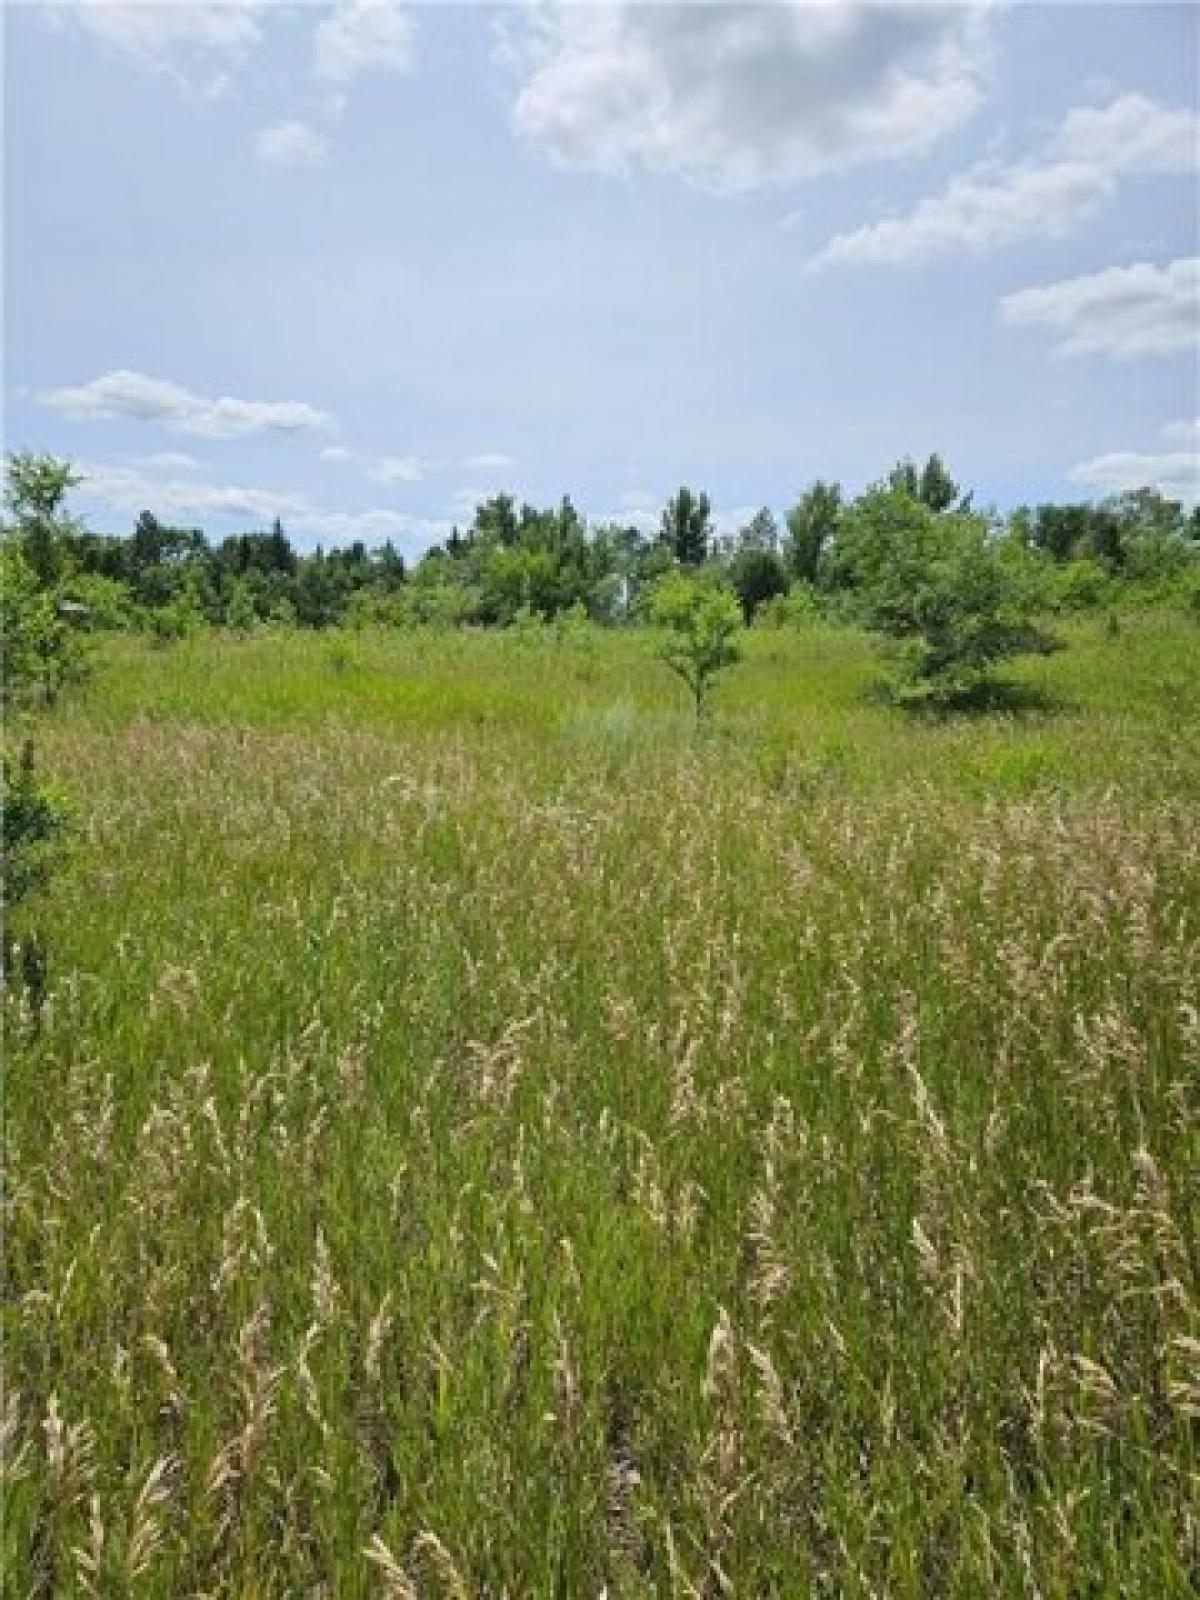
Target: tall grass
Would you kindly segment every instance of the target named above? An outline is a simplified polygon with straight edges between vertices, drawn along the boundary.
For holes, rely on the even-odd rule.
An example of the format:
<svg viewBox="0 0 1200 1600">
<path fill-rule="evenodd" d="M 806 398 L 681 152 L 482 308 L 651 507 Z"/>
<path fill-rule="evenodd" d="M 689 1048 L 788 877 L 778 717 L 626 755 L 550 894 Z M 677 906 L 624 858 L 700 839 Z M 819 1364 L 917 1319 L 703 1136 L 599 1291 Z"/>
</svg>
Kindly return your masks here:
<svg viewBox="0 0 1200 1600">
<path fill-rule="evenodd" d="M 700 741 L 637 637 L 518 643 L 500 638 L 280 639 L 115 650 L 92 691 L 43 726 L 45 761 L 77 794 L 78 858 L 37 912 L 53 951 L 50 992 L 38 1017 L 17 993 L 8 1004 L 4 1594 L 162 1596 L 1185 1596 L 1200 1570 L 1197 1066 L 1200 1062 L 1200 744 L 1193 633 L 1149 617 L 1117 641 L 1081 628 L 1075 650 L 1032 669 L 1057 708 L 1032 715 L 919 722 L 863 699 L 874 670 L 861 639 L 841 632 L 759 639 Z"/>
</svg>

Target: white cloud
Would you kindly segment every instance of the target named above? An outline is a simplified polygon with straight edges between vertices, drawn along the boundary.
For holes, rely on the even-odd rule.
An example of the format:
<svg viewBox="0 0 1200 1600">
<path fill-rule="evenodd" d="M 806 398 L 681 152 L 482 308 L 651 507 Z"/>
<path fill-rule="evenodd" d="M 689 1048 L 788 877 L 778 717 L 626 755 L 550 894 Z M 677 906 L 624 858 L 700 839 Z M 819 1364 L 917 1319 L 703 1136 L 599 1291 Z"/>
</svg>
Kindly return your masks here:
<svg viewBox="0 0 1200 1600">
<path fill-rule="evenodd" d="M 888 265 L 940 256 L 984 254 L 1027 239 L 1061 238 L 1074 231 L 1111 197 L 1122 178 L 1138 173 L 1186 173 L 1200 161 L 1200 117 L 1190 110 L 1163 107 L 1142 96 L 1129 93 L 1102 108 L 1076 108 L 1068 112 L 1052 140 L 1040 154 L 1018 163 L 984 163 L 952 178 L 940 193 L 922 198 L 906 216 L 886 219 L 833 237 L 811 260 L 814 267 L 850 262 Z"/>
<path fill-rule="evenodd" d="M 192 456 L 182 452 L 164 451 L 150 454 L 140 458 L 141 464 L 152 469 L 167 471 L 193 471 L 199 469 L 200 463 Z"/>
<path fill-rule="evenodd" d="M 315 505 L 304 495 L 255 486 L 231 485 L 171 477 L 165 456 L 145 458 L 139 466 L 99 464 L 81 466 L 83 491 L 118 512 L 132 516 L 147 508 L 162 517 L 198 521 L 208 517 L 241 518 L 253 523 L 265 523 L 279 516 L 292 531 L 313 537 L 338 541 L 402 538 L 421 545 L 443 536 L 448 525 L 386 508 L 369 508 L 358 511 L 331 511 Z"/>
<path fill-rule="evenodd" d="M 325 137 L 304 123 L 297 121 L 285 121 L 260 131 L 256 144 L 256 153 L 259 160 L 265 164 L 281 166 L 312 166 L 322 164 L 328 152 L 328 142 Z"/>
<path fill-rule="evenodd" d="M 639 167 L 676 176 L 715 190 L 738 190 L 769 182 L 792 181 L 866 160 L 922 154 L 977 109 L 984 52 L 983 5 L 858 4 L 855 0 L 779 0 L 773 4 L 642 4 L 582 5 L 546 0 L 528 7 L 526 28 L 505 50 L 520 79 L 512 120 L 519 133 L 562 165 L 622 175 Z"/>
<path fill-rule="evenodd" d="M 418 538 L 430 541 L 442 536 L 444 524 L 388 509 L 370 509 L 358 512 L 320 511 L 310 508 L 295 520 L 304 531 L 339 542 L 357 540 L 368 541 L 393 538 Z"/>
<path fill-rule="evenodd" d="M 329 414 L 301 401 L 262 402 L 226 397 L 206 399 L 175 383 L 122 369 L 99 376 L 84 385 L 56 389 L 40 396 L 42 404 L 77 420 L 106 420 L 121 419 L 159 423 L 189 434 L 217 438 L 238 437 L 262 433 L 294 433 L 327 428 L 332 420 Z"/>
<path fill-rule="evenodd" d="M 1071 472 L 1071 478 L 1110 495 L 1146 486 L 1155 487 L 1168 498 L 1190 505 L 1200 504 L 1200 419 L 1167 424 L 1161 431 L 1165 442 L 1191 445 L 1186 449 L 1161 452 L 1145 451 L 1117 451 L 1101 455 L 1078 465 Z"/>
<path fill-rule="evenodd" d="M 427 464 L 414 456 L 399 457 L 394 456 L 379 459 L 369 471 L 369 476 L 377 481 L 385 483 L 413 483 L 421 481 L 425 476 Z"/>
<path fill-rule="evenodd" d="M 468 470 L 486 471 L 492 469 L 502 469 L 514 467 L 516 463 L 515 458 L 502 452 L 483 452 L 463 458 L 461 465 Z"/>
<path fill-rule="evenodd" d="M 1071 474 L 1072 480 L 1086 484 L 1109 495 L 1145 486 L 1157 488 L 1165 497 L 1190 505 L 1200 502 L 1200 466 L 1195 452 L 1148 452 L 1118 451 L 1099 456 L 1074 468 Z"/>
<path fill-rule="evenodd" d="M 1175 260 L 1161 267 L 1146 262 L 1115 268 L 1009 294 L 1000 301 L 1001 318 L 1012 325 L 1047 329 L 1053 335 L 1055 352 L 1066 357 L 1098 354 L 1120 359 L 1172 354 L 1200 344 L 1200 256 Z"/>
<path fill-rule="evenodd" d="M 333 85 L 347 85 L 365 70 L 406 72 L 412 65 L 412 23 L 407 5 L 397 0 L 337 0 L 332 13 L 315 28 L 313 39 L 314 70 L 318 77 Z"/>
<path fill-rule="evenodd" d="M 254 487 L 210 484 L 193 478 L 177 479 L 145 462 L 140 467 L 85 464 L 81 469 L 84 490 L 119 511 L 134 513 L 147 508 L 164 517 L 212 514 L 241 516 L 256 520 L 295 516 L 307 506 L 303 498 L 289 493 Z"/>
<path fill-rule="evenodd" d="M 1184 172 L 1194 169 L 1200 160 L 1200 116 L 1190 109 L 1163 107 L 1143 96 L 1131 93 L 1119 97 L 1105 107 L 1076 107 L 1066 114 L 1057 145 L 1065 159 L 1097 164 L 1113 173 L 1154 172 Z"/>
<path fill-rule="evenodd" d="M 186 83 L 186 71 L 200 65 L 206 70 L 238 62 L 261 38 L 260 18 L 267 0 L 66 0 L 51 0 L 47 8 L 53 17 L 70 17 L 76 25 L 148 68 L 167 71 Z M 220 77 L 212 87 L 222 87 Z"/>
</svg>

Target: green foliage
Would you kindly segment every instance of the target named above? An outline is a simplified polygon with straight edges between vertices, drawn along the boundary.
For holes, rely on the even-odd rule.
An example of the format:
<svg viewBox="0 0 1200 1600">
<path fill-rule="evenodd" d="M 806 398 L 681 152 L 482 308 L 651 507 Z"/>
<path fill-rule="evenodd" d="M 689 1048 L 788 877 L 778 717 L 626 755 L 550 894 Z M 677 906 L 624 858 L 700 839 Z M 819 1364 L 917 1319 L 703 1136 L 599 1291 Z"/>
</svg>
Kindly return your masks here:
<svg viewBox="0 0 1200 1600">
<path fill-rule="evenodd" d="M 225 624 L 231 631 L 243 635 L 252 632 L 258 623 L 258 615 L 250 585 L 244 578 L 235 579 L 230 588 L 225 609 Z"/>
<path fill-rule="evenodd" d="M 37 691 L 46 704 L 53 704 L 63 687 L 86 677 L 87 659 L 82 633 L 88 618 L 87 608 L 66 587 L 76 568 L 71 545 L 80 532 L 79 524 L 63 508 L 64 495 L 80 480 L 67 463 L 51 456 L 20 452 L 7 457 L 4 500 L 10 519 L 4 523 L 0 560 L 0 632 L 4 653 L 4 695 L 9 701 Z"/>
<path fill-rule="evenodd" d="M 166 603 L 147 609 L 142 613 L 146 629 L 157 646 L 165 647 L 193 636 L 204 626 L 205 619 L 191 595 L 184 590 Z"/>
<path fill-rule="evenodd" d="M 1160 586 L 1169 585 L 1200 561 L 1200 553 L 1174 529 L 1150 525 L 1127 537 L 1124 548 L 1123 575 L 1131 583 Z"/>
<path fill-rule="evenodd" d="M 821 620 L 823 615 L 822 598 L 812 583 L 798 579 L 792 583 L 784 594 L 779 594 L 762 606 L 755 618 L 757 626 L 771 628 L 797 628 L 811 626 Z"/>
<path fill-rule="evenodd" d="M 48 455 L 23 451 L 9 454 L 6 464 L 4 502 L 12 524 L 6 528 L 6 535 L 15 538 L 42 588 L 51 590 L 70 567 L 69 541 L 79 530 L 79 524 L 64 511 L 65 496 L 82 480 L 67 461 Z"/>
<path fill-rule="evenodd" d="M 836 537 L 842 512 L 842 497 L 839 485 L 818 480 L 813 483 L 787 515 L 788 535 L 786 557 L 791 574 L 797 580 L 812 583 L 817 581 L 823 552 Z"/>
<path fill-rule="evenodd" d="M 93 571 L 76 571 L 61 583 L 61 593 L 66 601 L 81 608 L 78 614 L 79 625 L 88 632 L 123 632 L 135 627 L 137 610 L 128 585 L 118 579 Z"/>
<path fill-rule="evenodd" d="M 657 654 L 685 682 L 691 694 L 697 720 L 701 717 L 713 682 L 720 673 L 741 659 L 742 616 L 736 596 L 722 583 L 712 578 L 691 578 L 677 571 L 662 578 L 651 592 L 647 617 L 662 633 Z"/>
<path fill-rule="evenodd" d="M 62 594 L 57 584 L 46 588 L 24 552 L 22 541 L 9 537 L 0 546 L 0 638 L 3 648 L 3 697 L 12 704 L 37 695 L 45 705 L 54 705 L 63 687 L 81 681 L 87 676 L 88 662 L 82 628 L 87 616 Z"/>
<path fill-rule="evenodd" d="M 484 561 L 481 578 L 480 609 L 481 620 L 503 626 L 510 624 L 523 612 L 532 612 L 546 618 L 559 609 L 556 565 L 552 553 L 546 549 L 507 545 L 491 550 Z"/>
<path fill-rule="evenodd" d="M 1047 587 L 1048 600 L 1053 609 L 1065 612 L 1077 612 L 1095 609 L 1112 602 L 1113 585 L 1110 574 L 1099 562 L 1089 557 L 1078 557 L 1058 564 L 1049 575 Z"/>
<path fill-rule="evenodd" d="M 37 778 L 32 738 L 23 741 L 19 758 L 13 764 L 7 751 L 2 754 L 2 789 L 0 793 L 0 838 L 2 842 L 0 877 L 6 914 L 47 882 L 66 822 L 66 811 L 58 797 Z"/>
<path fill-rule="evenodd" d="M 940 456 L 935 453 L 928 458 L 921 473 L 918 488 L 918 498 L 935 513 L 946 511 L 958 500 L 960 493 L 959 487 L 950 476 Z"/>
<path fill-rule="evenodd" d="M 1032 510 L 1022 507 L 1012 518 L 1030 543 L 1057 561 L 1092 560 L 1112 574 L 1137 582 L 1166 576 L 1182 567 L 1194 552 L 1193 524 L 1195 516 L 1185 517 L 1181 505 L 1151 488 L 1142 488 L 1114 496 L 1101 503 L 1043 504 Z"/>
<path fill-rule="evenodd" d="M 709 497 L 703 492 L 697 493 L 684 485 L 669 502 L 662 515 L 660 539 L 675 561 L 684 567 L 701 567 L 708 557 L 713 530 Z"/>
<path fill-rule="evenodd" d="M 17 519 L 8 539 L 34 574 L 32 587 L 14 567 L 15 646 L 15 676 L 50 699 L 83 667 L 75 634 L 141 628 L 167 643 L 209 623 L 245 633 L 261 619 L 310 628 L 513 626 L 528 614 L 549 623 L 580 606 L 595 623 L 631 623 L 642 613 L 645 596 L 665 574 L 678 567 L 721 574 L 737 592 L 745 620 L 788 617 L 787 582 L 817 586 L 826 616 L 862 612 L 861 576 L 841 532 L 879 490 L 847 506 L 838 484 L 816 480 L 788 513 L 784 542 L 769 507 L 762 507 L 733 539 L 716 539 L 708 496 L 684 487 L 667 503 L 657 538 L 618 522 L 589 527 L 568 497 L 542 509 L 500 493 L 479 504 L 469 526 L 426 552 L 410 571 L 391 542 L 369 550 L 362 542 L 300 554 L 277 520 L 269 531 L 240 532 L 211 545 L 199 529 L 168 525 L 147 509 L 126 538 L 93 534 L 64 511 L 64 497 L 77 478 L 66 462 L 25 454 L 12 457 L 7 500 Z M 1153 603 L 1187 586 L 1187 569 L 1200 550 L 1200 518 L 1148 488 L 1093 505 L 1020 508 L 1009 521 L 1013 543 L 1050 564 L 1093 564 L 1045 581 L 1046 606 L 1063 610 L 1090 605 L 1086 573 L 1101 569 L 1122 589 L 1111 598 Z M 906 457 L 888 479 L 892 492 L 938 515 L 966 512 L 970 504 L 935 453 L 920 470 Z"/>
<path fill-rule="evenodd" d="M 906 491 L 892 487 L 870 491 L 859 500 L 846 519 L 837 546 L 837 563 L 855 587 L 857 613 L 867 627 L 899 643 L 910 684 L 923 694 L 952 700 L 979 690 L 996 664 L 1021 653 L 1047 651 L 1053 643 L 1034 621 L 1046 598 L 1038 569 L 1018 540 L 995 540 L 983 518 L 968 512 L 936 513 Z"/>
<path fill-rule="evenodd" d="M 887 486 L 897 492 L 919 501 L 936 514 L 948 510 L 960 496 L 959 487 L 950 476 L 940 456 L 934 452 L 927 460 L 923 468 L 919 471 L 911 457 L 904 457 L 892 468 L 887 480 Z"/>
<path fill-rule="evenodd" d="M 770 508 L 762 507 L 754 515 L 738 532 L 735 555 L 750 551 L 776 553 L 779 548 L 779 529 Z"/>
<path fill-rule="evenodd" d="M 1178 598 L 1183 610 L 1194 620 L 1200 623 L 1200 561 L 1193 561 L 1186 570 L 1180 574 L 1174 586 L 1174 595 Z"/>
<path fill-rule="evenodd" d="M 745 621 L 750 622 L 765 604 L 787 593 L 788 581 L 786 568 L 780 556 L 771 548 L 750 546 L 740 549 L 733 557 L 728 566 L 728 579 L 739 599 Z"/>
</svg>

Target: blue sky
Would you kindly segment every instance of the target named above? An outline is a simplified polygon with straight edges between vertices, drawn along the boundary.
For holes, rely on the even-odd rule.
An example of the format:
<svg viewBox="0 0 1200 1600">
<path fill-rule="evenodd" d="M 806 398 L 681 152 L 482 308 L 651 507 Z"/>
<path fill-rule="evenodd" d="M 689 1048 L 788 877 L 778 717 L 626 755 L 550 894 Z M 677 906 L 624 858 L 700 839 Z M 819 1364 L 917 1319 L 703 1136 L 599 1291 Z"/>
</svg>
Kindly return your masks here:
<svg viewBox="0 0 1200 1600">
<path fill-rule="evenodd" d="M 280 516 L 299 544 L 390 537 L 414 553 L 497 488 L 543 503 L 568 492 L 591 517 L 649 517 L 681 481 L 706 488 L 729 526 L 764 502 L 781 512 L 816 475 L 861 487 L 902 454 L 940 450 L 982 504 L 1097 495 L 1148 480 L 1188 499 L 1197 496 L 1197 11 L 1184 5 L 614 5 L 415 5 L 363 0 L 289 6 L 269 0 L 81 0 L 6 6 L 5 444 L 58 451 L 88 474 L 77 501 L 95 527 L 122 532 L 143 507 L 220 535 Z"/>
</svg>

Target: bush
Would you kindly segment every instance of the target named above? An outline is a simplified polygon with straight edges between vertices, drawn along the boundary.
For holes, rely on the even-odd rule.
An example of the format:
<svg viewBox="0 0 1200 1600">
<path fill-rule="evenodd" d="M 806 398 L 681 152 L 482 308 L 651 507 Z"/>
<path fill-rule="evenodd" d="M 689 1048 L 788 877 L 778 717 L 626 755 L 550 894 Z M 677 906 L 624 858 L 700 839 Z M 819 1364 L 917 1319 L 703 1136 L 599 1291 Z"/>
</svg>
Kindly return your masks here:
<svg viewBox="0 0 1200 1600">
<path fill-rule="evenodd" d="M 26 739 L 15 764 L 6 752 L 0 760 L 0 802 L 0 838 L 2 842 L 0 869 L 5 911 L 9 911 L 45 883 L 52 866 L 57 843 L 66 823 L 66 813 L 56 797 L 36 778 L 33 740 Z"/>
<path fill-rule="evenodd" d="M 741 604 L 744 620 L 749 623 L 762 607 L 786 594 L 788 586 L 787 572 L 782 559 L 773 550 L 749 547 L 738 552 L 730 563 L 729 578 Z"/>
<path fill-rule="evenodd" d="M 936 513 L 902 489 L 882 487 L 867 492 L 848 513 L 835 551 L 839 569 L 855 592 L 854 604 L 862 624 L 895 642 L 910 692 L 926 699 L 951 701 L 973 696 L 984 687 L 995 664 L 1022 653 L 1046 653 L 1056 643 L 1033 622 L 1047 599 L 1042 570 L 1018 540 L 994 538 L 985 519 L 968 511 Z"/>
<path fill-rule="evenodd" d="M 205 625 L 205 618 L 187 594 L 181 594 L 167 604 L 149 609 L 143 613 L 144 625 L 156 644 L 164 647 L 192 636 Z"/>
<path fill-rule="evenodd" d="M 777 595 L 762 606 L 754 617 L 756 626 L 778 629 L 808 627 L 822 620 L 824 614 L 820 596 L 812 583 L 801 579 L 793 582 L 786 594 Z"/>
<path fill-rule="evenodd" d="M 1113 591 L 1113 581 L 1105 567 L 1092 558 L 1084 557 L 1066 562 L 1052 570 L 1048 579 L 1048 599 L 1052 608 L 1060 612 L 1073 613 L 1097 609 L 1111 602 Z"/>
<path fill-rule="evenodd" d="M 54 586 L 43 585 L 34 568 L 15 543 L 6 541 L 0 549 L 0 638 L 3 642 L 3 692 L 6 699 L 14 702 L 33 692 L 51 706 L 64 686 L 81 681 L 89 671 L 85 645 L 81 632 L 82 610 Z"/>
<path fill-rule="evenodd" d="M 91 632 L 125 632 L 135 626 L 137 611 L 129 586 L 120 580 L 91 572 L 79 572 L 61 585 L 64 600 L 82 608 L 76 615 L 80 627 Z"/>
</svg>

